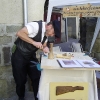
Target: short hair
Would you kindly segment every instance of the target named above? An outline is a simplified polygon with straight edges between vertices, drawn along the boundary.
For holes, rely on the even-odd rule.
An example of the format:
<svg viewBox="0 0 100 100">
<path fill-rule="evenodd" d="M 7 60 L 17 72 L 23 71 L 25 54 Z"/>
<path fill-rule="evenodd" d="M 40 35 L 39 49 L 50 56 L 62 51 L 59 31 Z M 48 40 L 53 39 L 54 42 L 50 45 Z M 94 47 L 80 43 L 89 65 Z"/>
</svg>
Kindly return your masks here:
<svg viewBox="0 0 100 100">
<path fill-rule="evenodd" d="M 52 20 L 51 22 L 48 22 L 47 25 L 52 25 L 53 26 Z"/>
</svg>

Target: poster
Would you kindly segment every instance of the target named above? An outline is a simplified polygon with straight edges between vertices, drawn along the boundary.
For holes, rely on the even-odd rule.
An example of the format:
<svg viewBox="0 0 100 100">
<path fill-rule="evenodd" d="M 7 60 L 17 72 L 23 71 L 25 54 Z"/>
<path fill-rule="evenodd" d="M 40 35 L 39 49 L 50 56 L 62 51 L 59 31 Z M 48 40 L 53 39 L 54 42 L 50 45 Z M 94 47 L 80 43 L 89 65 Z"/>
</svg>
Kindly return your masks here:
<svg viewBox="0 0 100 100">
<path fill-rule="evenodd" d="M 50 100 L 88 100 L 88 90 L 89 92 L 88 87 L 88 83 L 86 82 L 51 82 L 49 86 L 50 90 L 49 88 L 50 92 L 49 90 L 50 94 Z M 83 89 L 81 90 L 74 89 L 76 90 L 72 92 L 70 90 L 69 92 L 58 95 L 56 95 L 56 87 L 59 86 L 70 86 L 75 87 L 80 86 L 78 87 L 83 87 Z"/>
<path fill-rule="evenodd" d="M 59 59 L 57 60 L 61 67 L 66 68 L 68 67 L 71 68 L 77 67 L 82 68 L 82 64 L 81 66 L 76 60 L 71 60 L 63 59 Z"/>
</svg>

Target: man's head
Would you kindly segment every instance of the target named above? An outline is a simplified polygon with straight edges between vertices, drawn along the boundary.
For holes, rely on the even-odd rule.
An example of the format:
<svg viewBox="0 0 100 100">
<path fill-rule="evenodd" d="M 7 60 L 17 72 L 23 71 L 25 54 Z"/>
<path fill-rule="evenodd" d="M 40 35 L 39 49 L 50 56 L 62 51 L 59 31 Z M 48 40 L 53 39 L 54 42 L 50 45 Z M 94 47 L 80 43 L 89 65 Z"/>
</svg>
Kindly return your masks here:
<svg viewBox="0 0 100 100">
<path fill-rule="evenodd" d="M 46 35 L 49 36 L 54 36 L 58 38 L 60 38 L 61 35 L 60 30 L 60 22 L 58 20 L 54 20 L 54 21 L 47 23 L 46 28 Z"/>
<path fill-rule="evenodd" d="M 46 28 L 46 35 L 49 36 L 54 36 L 55 35 L 54 30 L 54 28 L 52 22 L 48 22 L 50 23 L 47 23 Z"/>
</svg>

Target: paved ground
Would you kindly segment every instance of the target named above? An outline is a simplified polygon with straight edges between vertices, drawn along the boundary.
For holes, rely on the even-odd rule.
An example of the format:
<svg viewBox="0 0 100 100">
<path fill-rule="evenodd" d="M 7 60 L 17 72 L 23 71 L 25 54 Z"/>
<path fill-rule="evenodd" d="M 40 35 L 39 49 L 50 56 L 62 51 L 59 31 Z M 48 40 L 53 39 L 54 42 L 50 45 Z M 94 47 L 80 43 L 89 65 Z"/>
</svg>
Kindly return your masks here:
<svg viewBox="0 0 100 100">
<path fill-rule="evenodd" d="M 34 97 L 33 92 L 27 92 L 25 98 L 25 100 L 35 100 Z M 18 100 L 18 99 L 17 95 L 14 96 L 8 99 L 2 99 L 5 100 Z"/>
</svg>

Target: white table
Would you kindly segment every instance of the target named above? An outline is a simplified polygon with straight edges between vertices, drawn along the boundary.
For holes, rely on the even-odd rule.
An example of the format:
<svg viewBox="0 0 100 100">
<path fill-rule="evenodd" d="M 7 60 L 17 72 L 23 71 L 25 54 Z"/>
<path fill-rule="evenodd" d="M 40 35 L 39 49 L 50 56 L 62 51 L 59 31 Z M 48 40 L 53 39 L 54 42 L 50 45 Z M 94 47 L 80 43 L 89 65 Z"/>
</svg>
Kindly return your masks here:
<svg viewBox="0 0 100 100">
<path fill-rule="evenodd" d="M 84 68 L 67 68 L 65 69 L 61 68 L 59 64 L 58 63 L 56 58 L 55 58 L 51 60 L 47 58 L 49 57 L 42 57 L 41 64 L 41 68 L 43 68 L 42 72 L 41 73 L 40 83 L 39 87 L 38 96 L 39 100 L 49 100 L 49 83 L 52 82 L 88 82 L 89 84 L 89 99 L 87 100 L 98 100 L 97 87 L 96 79 L 95 70 L 100 70 L 98 69 L 92 69 L 88 68 L 90 69 Z M 93 59 L 88 56 L 85 56 L 84 53 L 73 53 L 74 55 L 75 56 L 71 59 L 84 59 L 82 60 L 86 59 L 91 60 Z"/>
</svg>

